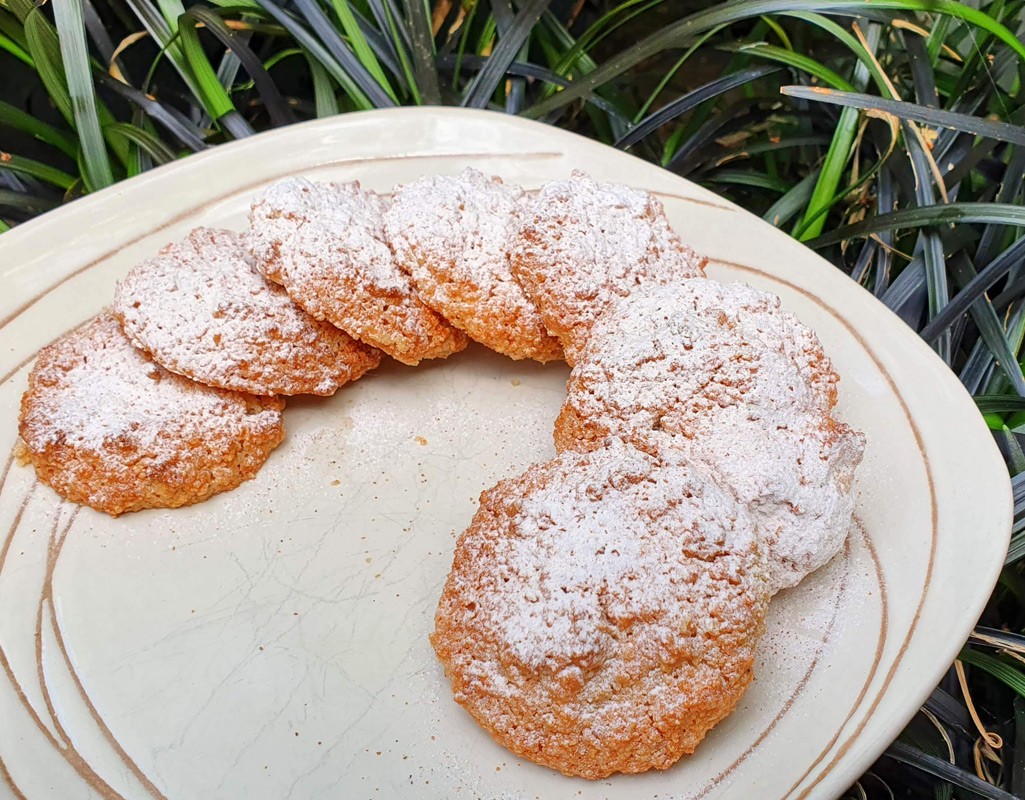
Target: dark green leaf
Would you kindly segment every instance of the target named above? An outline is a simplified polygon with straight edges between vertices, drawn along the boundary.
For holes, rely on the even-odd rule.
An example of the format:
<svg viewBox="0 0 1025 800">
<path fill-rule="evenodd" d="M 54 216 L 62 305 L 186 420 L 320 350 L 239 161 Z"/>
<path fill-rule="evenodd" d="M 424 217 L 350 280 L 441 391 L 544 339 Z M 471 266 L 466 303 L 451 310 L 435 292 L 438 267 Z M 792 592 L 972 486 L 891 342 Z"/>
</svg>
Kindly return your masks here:
<svg viewBox="0 0 1025 800">
<path fill-rule="evenodd" d="M 12 154 L 0 152 L 0 170 L 9 170 L 17 174 L 30 176 L 46 182 L 65 190 L 69 189 L 77 182 L 75 177 L 63 171 L 42 162 Z"/>
<path fill-rule="evenodd" d="M 505 75 L 510 64 L 516 59 L 517 55 L 533 28 L 553 0 L 527 0 L 512 22 L 506 34 L 502 36 L 483 69 L 477 73 L 468 86 L 460 103 L 462 107 L 485 108 L 494 92 Z"/>
<path fill-rule="evenodd" d="M 788 96 L 866 110 L 935 126 L 945 127 L 972 134 L 1025 146 L 1025 127 L 1010 124 L 937 109 L 908 102 L 884 99 L 876 96 L 850 92 L 841 92 L 821 87 L 783 86 L 780 91 Z"/>
<path fill-rule="evenodd" d="M 288 124 L 294 121 L 294 117 L 284 100 L 278 88 L 256 55 L 241 38 L 227 27 L 219 16 L 206 7 L 198 5 L 190 8 L 184 16 L 202 22 L 210 32 L 235 55 L 254 83 L 274 125 L 279 126 Z"/>
<path fill-rule="evenodd" d="M 886 755 L 949 782 L 978 796 L 990 800 L 1016 800 L 1014 796 L 980 779 L 973 774 L 933 755 L 928 754 L 901 742 L 895 742 L 886 751 Z"/>
<path fill-rule="evenodd" d="M 700 104 L 738 87 L 777 71 L 777 68 L 763 66 L 749 69 L 719 78 L 694 89 L 668 104 L 634 126 L 620 139 L 614 145 L 619 148 L 626 149 L 644 138 L 658 128 L 675 118 L 691 110 Z"/>
<path fill-rule="evenodd" d="M 360 92 L 374 107 L 380 108 L 396 106 L 396 102 L 389 93 L 374 77 L 336 30 L 315 0 L 294 0 L 294 4 L 313 29 L 339 66 L 359 88 Z"/>
<path fill-rule="evenodd" d="M 423 103 L 429 105 L 440 105 L 442 101 L 438 77 L 434 60 L 435 55 L 433 35 L 429 16 L 423 0 L 404 0 L 410 40 L 410 45 L 416 86 Z"/>
<path fill-rule="evenodd" d="M 1025 208 L 1006 204 L 965 202 L 909 209 L 871 218 L 858 223 L 838 228 L 807 243 L 809 247 L 817 248 L 852 238 L 888 230 L 894 230 L 932 225 L 948 225 L 974 222 L 1025 226 Z"/>
</svg>

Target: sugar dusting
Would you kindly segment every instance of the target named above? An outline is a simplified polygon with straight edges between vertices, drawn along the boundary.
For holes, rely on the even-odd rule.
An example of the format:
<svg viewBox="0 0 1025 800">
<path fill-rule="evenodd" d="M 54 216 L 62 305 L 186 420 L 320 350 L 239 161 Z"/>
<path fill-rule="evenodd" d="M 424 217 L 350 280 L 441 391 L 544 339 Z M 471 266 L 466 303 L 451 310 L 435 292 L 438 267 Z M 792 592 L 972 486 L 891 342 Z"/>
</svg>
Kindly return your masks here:
<svg viewBox="0 0 1025 800">
<path fill-rule="evenodd" d="M 774 590 L 790 586 L 834 556 L 849 531 L 852 509 L 849 487 L 864 445 L 863 437 L 830 418 L 837 377 L 814 334 L 790 314 L 781 311 L 779 298 L 739 284 L 727 285 L 708 280 L 689 280 L 676 285 L 639 287 L 600 319 L 570 378 L 567 400 L 556 428 L 559 447 L 577 449 L 598 446 L 607 434 L 638 436 L 658 447 L 682 448 L 689 458 L 701 461 L 747 507 L 768 545 Z"/>
<path fill-rule="evenodd" d="M 329 393 L 378 364 L 381 356 L 333 326 L 316 320 L 293 303 L 282 288 L 269 282 L 255 271 L 238 235 L 230 231 L 199 228 L 182 241 L 165 248 L 159 255 L 137 266 L 117 286 L 114 309 L 130 338 L 167 368 L 211 385 L 264 394 Z"/>
<path fill-rule="evenodd" d="M 411 366 L 426 358 L 443 358 L 466 347 L 466 337 L 420 300 L 407 277 L 399 268 L 385 238 L 383 220 L 385 201 L 372 191 L 362 189 L 358 183 L 315 183 L 295 176 L 272 185 L 253 204 L 249 217 L 251 226 L 245 240 L 260 273 L 284 285 L 293 300 L 318 319 L 328 320 L 359 340 L 378 348 Z"/>
<path fill-rule="evenodd" d="M 296 176 L 275 182 L 255 201 L 246 242 L 260 263 L 277 260 L 276 267 L 291 281 L 310 279 L 335 269 L 353 270 L 360 279 L 371 282 L 381 290 L 409 293 L 409 283 L 397 268 L 384 238 L 383 225 L 384 200 L 374 192 L 362 189 L 358 182 L 338 183 L 320 183 Z"/>
<path fill-rule="evenodd" d="M 456 698 L 505 745 L 536 760 L 591 778 L 630 768 L 638 753 L 652 765 L 667 765 L 694 746 L 710 725 L 730 710 L 744 689 L 769 597 L 758 538 L 742 509 L 700 471 L 683 462 L 662 462 L 614 440 L 605 448 L 585 455 L 568 453 L 501 484 L 483 496 L 481 510 L 458 544 L 454 568 L 442 598 L 434 642 L 452 680 Z"/>
<path fill-rule="evenodd" d="M 546 183 L 524 210 L 523 223 L 511 255 L 514 273 L 539 309 L 546 326 L 560 337 L 571 361 L 586 340 L 592 323 L 614 299 L 626 295 L 642 282 L 671 282 L 703 275 L 704 259 L 682 243 L 670 226 L 660 202 L 650 193 L 617 184 L 598 183 L 584 173 L 574 172 L 570 179 Z"/>
<path fill-rule="evenodd" d="M 426 176 L 410 184 L 397 188 L 385 216 L 386 234 L 400 262 L 408 267 L 414 285 L 424 301 L 477 341 L 513 357 L 529 357 L 544 361 L 559 357 L 559 344 L 548 335 L 538 312 L 512 274 L 508 250 L 519 226 L 524 193 L 521 189 L 468 167 L 458 176 Z"/>
<path fill-rule="evenodd" d="M 214 448 L 217 442 L 237 438 L 249 430 L 265 430 L 279 425 L 281 416 L 277 406 L 251 406 L 244 395 L 212 389 L 165 371 L 135 349 L 124 335 L 117 321 L 106 313 L 61 340 L 41 355 L 33 380 L 47 391 L 38 392 L 25 425 L 28 445 L 35 450 L 59 443 L 102 453 L 109 460 L 148 458 L 156 465 L 178 461 L 183 442 L 201 435 Z"/>
</svg>

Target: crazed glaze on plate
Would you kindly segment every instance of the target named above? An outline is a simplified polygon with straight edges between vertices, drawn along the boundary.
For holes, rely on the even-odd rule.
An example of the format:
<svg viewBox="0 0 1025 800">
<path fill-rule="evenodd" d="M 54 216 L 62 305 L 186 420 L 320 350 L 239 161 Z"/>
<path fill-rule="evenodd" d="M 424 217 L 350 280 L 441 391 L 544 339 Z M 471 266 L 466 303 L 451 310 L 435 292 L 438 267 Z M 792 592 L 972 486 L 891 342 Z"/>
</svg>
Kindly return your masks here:
<svg viewBox="0 0 1025 800">
<path fill-rule="evenodd" d="M 937 357 L 876 300 L 806 248 L 715 195 L 637 159 L 556 129 L 487 112 L 406 109 L 340 116 L 265 134 L 163 167 L 44 216 L 0 237 L 0 342 L 0 446 L 9 454 L 15 442 L 17 407 L 32 356 L 43 345 L 109 304 L 117 277 L 199 224 L 243 228 L 248 201 L 261 186 L 288 174 L 361 182 L 379 192 L 428 173 L 456 173 L 469 165 L 531 188 L 576 169 L 657 192 L 682 238 L 711 259 L 709 275 L 777 292 L 789 309 L 817 332 L 841 375 L 839 415 L 869 438 L 856 483 L 858 525 L 841 557 L 774 601 L 754 683 L 735 714 L 716 728 L 695 754 L 668 771 L 587 783 L 517 760 L 494 744 L 453 701 L 426 638 L 457 534 L 470 521 L 479 491 L 552 453 L 551 427 L 564 395 L 565 365 L 513 363 L 479 348 L 413 370 L 392 363 L 327 400 L 294 400 L 285 413 L 289 436 L 253 482 L 188 510 L 144 512 L 114 519 L 61 502 L 23 466 L 0 460 L 0 797 L 249 798 L 311 797 L 654 798 L 823 798 L 840 794 L 896 735 L 956 654 L 989 596 L 1008 545 L 1012 501 L 1005 467 L 972 401 Z M 971 596 L 941 591 L 955 575 Z"/>
</svg>

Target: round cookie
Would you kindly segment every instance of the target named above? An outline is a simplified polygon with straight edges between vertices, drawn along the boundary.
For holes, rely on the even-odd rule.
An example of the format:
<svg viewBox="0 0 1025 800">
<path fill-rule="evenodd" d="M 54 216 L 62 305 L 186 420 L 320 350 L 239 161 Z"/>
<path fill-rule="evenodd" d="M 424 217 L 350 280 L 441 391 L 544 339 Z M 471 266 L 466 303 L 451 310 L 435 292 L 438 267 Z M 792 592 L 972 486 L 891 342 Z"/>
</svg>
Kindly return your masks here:
<svg viewBox="0 0 1025 800">
<path fill-rule="evenodd" d="M 546 184 L 524 209 L 522 225 L 514 241 L 511 253 L 512 271 L 538 310 L 545 325 L 561 342 L 571 366 L 588 337 L 591 326 L 612 301 L 633 291 L 636 286 L 647 282 L 666 283 L 702 276 L 705 260 L 683 244 L 670 227 L 661 202 L 650 193 L 620 185 L 599 183 L 579 171 L 567 179 Z"/>
<path fill-rule="evenodd" d="M 383 225 L 384 200 L 371 191 L 361 189 L 359 183 L 315 183 L 302 178 L 289 178 L 272 185 L 253 203 L 246 242 L 258 270 L 266 277 L 283 285 L 292 299 L 314 317 L 330 322 L 356 338 L 411 366 L 424 359 L 443 358 L 467 347 L 467 337 L 426 305 L 416 296 L 407 276 L 400 270 L 385 240 Z"/>
<path fill-rule="evenodd" d="M 766 543 L 773 591 L 791 586 L 828 561 L 841 548 L 851 524 L 853 509 L 850 485 L 864 449 L 864 436 L 832 418 L 838 378 L 814 333 L 780 307 L 779 298 L 743 285 L 696 279 L 673 285 L 645 285 L 614 304 L 598 322 L 569 377 L 567 398 L 554 428 L 558 450 L 587 450 L 600 447 L 609 434 L 625 437 L 655 454 L 680 449 L 691 459 L 702 463 L 746 507 Z"/>
<path fill-rule="evenodd" d="M 419 297 L 458 328 L 491 349 L 517 360 L 527 358 L 543 362 L 562 359 L 562 346 L 547 331 L 538 312 L 512 274 L 508 255 L 512 238 L 518 228 L 523 191 L 468 167 L 458 176 L 428 176 L 396 189 L 385 215 L 385 231 L 399 264 L 409 275 Z"/>
<path fill-rule="evenodd" d="M 209 388 L 165 370 L 134 348 L 111 313 L 104 313 L 41 350 L 31 373 L 20 414 L 21 456 L 34 465 L 38 478 L 67 499 L 115 515 L 151 507 L 176 507 L 198 502 L 218 492 L 230 490 L 254 475 L 283 437 L 282 400 Z"/>
<path fill-rule="evenodd" d="M 587 454 L 566 453 L 482 493 L 480 509 L 457 543 L 453 566 L 440 600 L 432 642 L 452 684 L 455 699 L 501 744 L 516 754 L 569 775 L 598 779 L 614 773 L 664 769 L 697 746 L 710 728 L 731 712 L 751 680 L 755 647 L 763 628 L 768 596 L 759 541 L 742 509 L 698 470 L 681 461 L 666 465 L 620 442 L 610 441 L 609 447 Z"/>
<path fill-rule="evenodd" d="M 340 387 L 380 364 L 381 353 L 356 340 L 333 325 L 313 318 L 293 303 L 282 287 L 271 283 L 254 270 L 238 233 L 199 227 L 183 241 L 167 246 L 155 257 L 137 265 L 117 286 L 113 308 L 130 340 L 167 369 L 214 387 L 263 395 L 332 394 Z"/>
</svg>

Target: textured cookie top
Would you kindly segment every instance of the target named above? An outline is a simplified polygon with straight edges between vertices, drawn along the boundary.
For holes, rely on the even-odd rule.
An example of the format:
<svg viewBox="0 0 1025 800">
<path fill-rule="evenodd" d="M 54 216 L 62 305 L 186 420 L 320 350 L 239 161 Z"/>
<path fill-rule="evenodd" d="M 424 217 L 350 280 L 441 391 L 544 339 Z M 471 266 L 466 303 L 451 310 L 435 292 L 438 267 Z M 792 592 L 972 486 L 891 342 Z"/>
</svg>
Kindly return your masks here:
<svg viewBox="0 0 1025 800">
<path fill-rule="evenodd" d="M 375 193 L 362 189 L 358 183 L 315 183 L 302 178 L 288 178 L 269 187 L 253 204 L 246 242 L 258 270 L 268 278 L 284 285 L 291 298 L 316 318 L 327 320 L 361 341 L 378 348 L 404 363 L 415 365 L 422 359 L 444 357 L 465 348 L 467 337 L 418 299 L 407 276 L 400 270 L 385 239 L 383 227 L 384 201 Z"/>
<path fill-rule="evenodd" d="M 848 489 L 863 447 L 863 438 L 828 415 L 836 400 L 837 376 L 814 333 L 782 308 L 778 297 L 745 286 L 698 279 L 674 285 L 638 287 L 630 296 L 617 301 L 597 323 L 568 383 L 568 397 L 556 425 L 555 439 L 560 450 L 599 447 L 609 433 L 628 437 L 644 446 L 685 448 L 689 456 L 706 464 L 747 505 L 767 542 L 774 590 L 791 585 L 833 556 L 845 540 L 852 509 Z"/>
<path fill-rule="evenodd" d="M 222 481 L 217 471 L 242 474 L 236 480 L 222 479 L 234 486 L 251 475 L 266 455 L 281 439 L 283 401 L 210 388 L 164 370 L 130 345 L 115 317 L 106 312 L 42 350 L 29 379 L 29 389 L 23 397 L 20 432 L 30 458 L 38 468 L 67 477 L 74 499 L 116 514 L 131 509 L 157 483 L 190 502 L 209 494 L 206 484 Z"/>
<path fill-rule="evenodd" d="M 329 394 L 378 365 L 381 353 L 357 341 L 333 325 L 315 319 L 292 302 L 282 287 L 268 282 L 253 267 L 239 235 L 230 231 L 198 228 L 184 240 L 164 248 L 159 255 L 138 265 L 118 284 L 113 308 L 129 338 L 166 368 L 212 386 L 260 394 Z"/>
<path fill-rule="evenodd" d="M 704 260 L 683 244 L 670 227 L 661 202 L 650 193 L 617 184 L 599 183 L 582 173 L 574 172 L 571 178 L 546 184 L 524 209 L 523 222 L 511 254 L 513 270 L 529 298 L 536 304 L 547 328 L 561 340 L 571 364 L 586 341 L 593 322 L 613 300 L 631 292 L 637 285 L 648 282 L 666 283 L 703 275 Z"/>
<path fill-rule="evenodd" d="M 730 496 L 682 461 L 669 465 L 613 440 L 606 448 L 587 454 L 566 453 L 484 493 L 477 515 L 457 545 L 453 569 L 439 605 L 433 642 L 453 682 L 455 697 L 504 745 L 563 772 L 592 778 L 668 765 L 695 747 L 709 727 L 728 713 L 746 686 L 768 599 L 758 540 L 747 517 Z"/>
<path fill-rule="evenodd" d="M 385 231 L 400 263 L 408 273 L 421 299 L 472 338 L 497 351 L 514 358 L 531 358 L 542 362 L 562 358 L 561 346 L 545 329 L 539 313 L 512 274 L 508 253 L 520 221 L 520 210 L 524 197 L 522 190 L 468 167 L 458 176 L 428 176 L 396 189 L 385 215 Z"/>
</svg>

